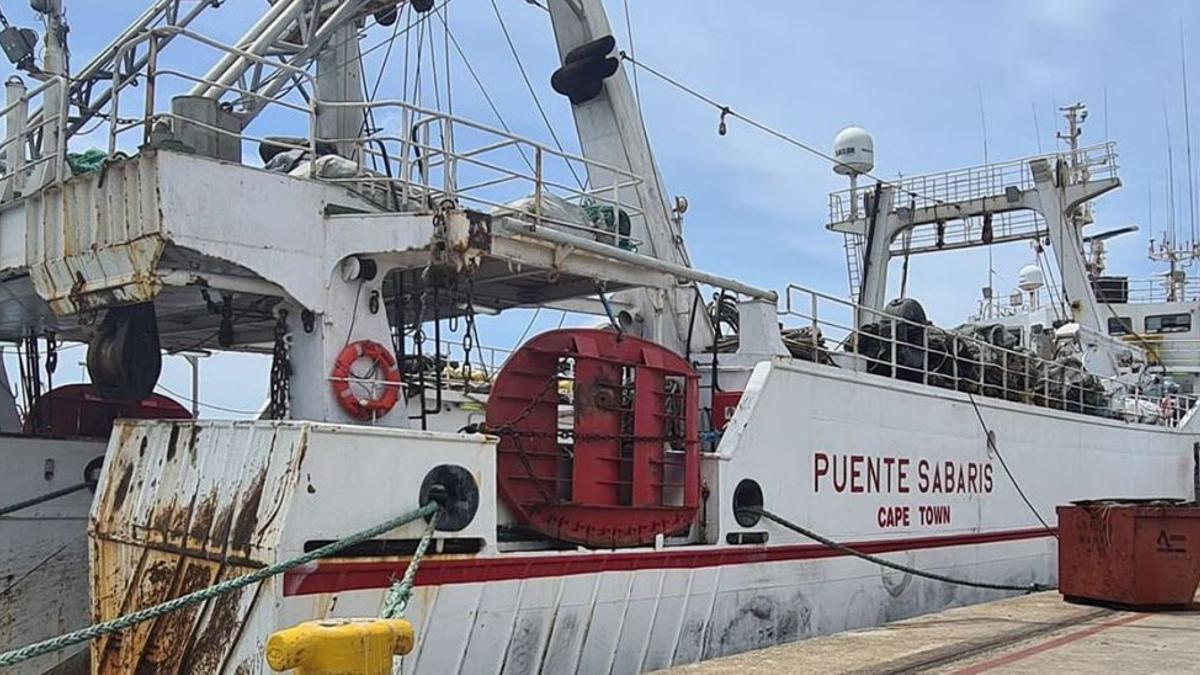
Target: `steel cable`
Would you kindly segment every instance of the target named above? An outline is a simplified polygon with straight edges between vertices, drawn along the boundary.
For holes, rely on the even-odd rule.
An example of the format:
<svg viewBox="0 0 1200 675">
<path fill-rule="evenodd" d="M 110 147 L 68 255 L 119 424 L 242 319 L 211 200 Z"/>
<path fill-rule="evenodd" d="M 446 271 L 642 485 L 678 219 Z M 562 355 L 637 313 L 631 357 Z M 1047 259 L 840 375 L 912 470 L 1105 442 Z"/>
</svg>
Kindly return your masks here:
<svg viewBox="0 0 1200 675">
<path fill-rule="evenodd" d="M 1026 585 L 1004 584 L 966 580 L 947 576 L 898 563 L 860 551 L 830 539 L 773 513 L 757 507 L 748 507 L 739 509 L 739 511 L 764 517 L 785 528 L 809 538 L 831 548 L 878 565 L 933 580 L 956 585 L 992 590 L 1015 591 L 1030 593 L 1051 590 L 1056 590 L 1056 586 L 1031 583 Z"/>
</svg>

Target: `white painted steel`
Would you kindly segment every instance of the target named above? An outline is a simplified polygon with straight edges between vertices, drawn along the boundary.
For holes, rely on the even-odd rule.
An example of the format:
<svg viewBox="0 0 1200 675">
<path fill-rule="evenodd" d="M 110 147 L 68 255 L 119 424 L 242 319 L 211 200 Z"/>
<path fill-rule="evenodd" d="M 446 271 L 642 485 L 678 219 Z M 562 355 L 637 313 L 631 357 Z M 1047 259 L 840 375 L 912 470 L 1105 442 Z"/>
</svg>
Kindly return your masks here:
<svg viewBox="0 0 1200 675">
<path fill-rule="evenodd" d="M 10 649 L 84 627 L 89 623 L 88 589 L 87 516 L 94 493 L 86 489 L 0 517 L 0 650 Z M 105 442 L 18 436 L 10 431 L 0 436 L 0 464 L 3 468 L 0 507 L 27 500 L 82 482 L 86 465 L 104 454 Z M 36 658 L 6 672 L 12 675 L 37 675 L 81 652 L 82 646 Z"/>
<path fill-rule="evenodd" d="M 812 542 L 764 521 L 747 528 L 736 524 L 731 503 L 733 488 L 745 477 L 761 483 L 767 508 L 842 542 L 897 542 L 889 559 L 962 578 L 1016 584 L 1055 582 L 1055 548 L 987 448 L 985 433 L 966 394 L 781 357 L 757 365 L 716 452 L 703 459 L 703 477 L 710 491 L 704 524 L 691 543 L 615 551 L 509 550 L 495 543 L 501 508 L 495 500 L 493 446 L 481 437 L 323 425 L 140 423 L 125 427 L 113 446 L 95 511 L 94 547 L 118 541 L 125 552 L 118 566 L 98 560 L 97 574 L 119 598 L 139 583 L 129 556 L 154 547 L 160 536 L 136 525 L 169 506 L 201 502 L 207 490 L 222 505 L 244 502 L 242 485 L 266 471 L 270 492 L 258 505 L 252 556 L 263 564 L 300 552 L 307 541 L 333 539 L 409 507 L 424 472 L 435 463 L 461 463 L 481 479 L 483 508 L 467 531 L 439 534 L 444 539 L 479 538 L 481 551 L 464 557 L 432 555 L 423 570 L 451 560 L 474 560 L 463 573 L 501 561 L 520 569 L 522 559 L 602 560 L 609 556 L 645 556 L 639 571 L 611 571 L 481 582 L 470 580 L 418 586 L 407 614 L 417 626 L 419 648 L 403 661 L 403 672 L 639 672 L 994 598 L 999 593 L 956 587 L 915 578 L 843 556 L 705 564 L 665 570 L 655 556 L 680 553 L 687 560 L 713 552 L 777 551 Z M 1193 433 L 979 398 L 978 404 L 998 447 L 1035 507 L 1053 524 L 1053 506 L 1075 499 L 1119 496 L 1191 498 Z M 257 600 L 239 610 L 246 623 L 223 659 L 229 669 L 261 659 L 261 645 L 269 631 L 307 618 L 377 614 L 385 588 L 289 596 L 279 581 L 264 585 Z M 863 478 L 835 478 L 818 470 L 821 456 L 907 459 L 909 476 L 888 489 L 852 490 Z M 921 460 L 931 465 L 989 466 L 990 487 L 944 493 L 920 488 Z M 200 430 L 196 459 L 179 448 L 176 460 L 166 459 L 166 436 Z M 125 508 L 112 511 L 114 486 L 124 470 L 141 477 Z M 912 520 L 903 526 L 881 526 L 881 509 L 909 507 Z M 729 544 L 731 534 L 767 532 L 767 546 Z M 945 507 L 948 520 L 923 524 L 916 515 L 921 506 Z M 344 558 L 315 565 L 393 560 L 399 572 L 404 558 Z M 915 543 L 932 536 L 966 542 L 928 548 Z M 397 535 L 416 538 L 421 527 L 413 524 Z M 186 544 L 207 550 L 219 543 L 198 541 Z"/>
</svg>

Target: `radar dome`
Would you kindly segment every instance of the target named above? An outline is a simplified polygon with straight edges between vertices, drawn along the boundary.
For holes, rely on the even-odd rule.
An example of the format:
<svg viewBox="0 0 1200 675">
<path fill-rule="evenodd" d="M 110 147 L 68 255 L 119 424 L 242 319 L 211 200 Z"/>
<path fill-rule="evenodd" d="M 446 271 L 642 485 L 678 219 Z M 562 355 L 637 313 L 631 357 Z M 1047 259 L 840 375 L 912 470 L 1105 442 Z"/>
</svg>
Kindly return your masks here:
<svg viewBox="0 0 1200 675">
<path fill-rule="evenodd" d="M 855 126 L 843 128 L 835 137 L 833 143 L 833 151 L 834 157 L 839 163 L 834 165 L 834 171 L 839 174 L 848 175 L 866 173 L 872 171 L 874 167 L 874 149 L 873 138 L 865 129 Z"/>
<path fill-rule="evenodd" d="M 1021 268 L 1019 272 L 1019 288 L 1028 292 L 1032 292 L 1042 288 L 1045 284 L 1044 275 L 1041 269 L 1037 265 L 1030 264 Z"/>
</svg>

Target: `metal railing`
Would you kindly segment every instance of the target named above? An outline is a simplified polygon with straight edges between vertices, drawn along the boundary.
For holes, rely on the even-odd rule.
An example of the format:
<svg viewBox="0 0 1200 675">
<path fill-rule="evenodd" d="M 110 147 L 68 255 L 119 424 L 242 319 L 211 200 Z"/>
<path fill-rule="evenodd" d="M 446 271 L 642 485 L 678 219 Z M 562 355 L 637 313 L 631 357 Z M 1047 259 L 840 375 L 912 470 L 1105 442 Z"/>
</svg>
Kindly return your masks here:
<svg viewBox="0 0 1200 675">
<path fill-rule="evenodd" d="M 384 210 L 426 210 L 444 201 L 525 220 L 536 226 L 547 224 L 623 248 L 636 249 L 641 242 L 631 236 L 632 222 L 644 216 L 636 191 L 643 179 L 626 170 L 548 147 L 534 141 L 463 118 L 397 100 L 362 102 L 321 101 L 310 96 L 299 103 L 280 96 L 268 97 L 236 85 L 216 82 L 161 63 L 156 39 L 168 36 L 261 65 L 280 68 L 315 91 L 313 75 L 184 28 L 164 27 L 143 34 L 122 45 L 116 58 L 133 52 L 142 41 L 149 41 L 146 71 L 135 74 L 113 73 L 111 101 L 107 110 L 109 154 L 118 151 L 127 135 L 137 135 L 136 146 L 150 143 L 158 131 L 185 125 L 240 144 L 243 156 L 252 155 L 263 143 L 303 153 L 303 166 L 294 167 L 291 174 L 337 184 L 362 195 Z M 275 134 L 234 131 L 164 109 L 163 93 L 176 94 L 202 83 L 225 95 L 248 99 L 280 113 L 260 116 L 306 139 L 302 144 L 284 142 Z M 363 135 L 350 138 L 321 136 L 319 116 L 340 111 L 374 121 Z M 120 94 L 140 80 L 145 82 L 140 104 L 132 111 Z M 340 157 L 333 172 L 322 172 L 320 149 L 335 147 Z M 573 185 L 567 176 L 585 176 Z M 187 86 L 165 86 L 173 81 Z"/>
<path fill-rule="evenodd" d="M 1110 141 L 1077 150 L 1029 157 L 1020 159 L 898 179 L 887 184 L 896 188 L 897 197 L 895 207 L 904 208 L 914 204 L 916 208 L 930 208 L 941 205 L 1003 195 L 1006 188 L 1031 189 L 1035 183 L 1030 163 L 1034 160 L 1044 158 L 1054 162 L 1061 158 L 1068 165 L 1073 183 L 1085 183 L 1091 180 L 1114 178 L 1117 174 L 1117 157 L 1114 142 Z M 850 189 L 832 192 L 829 197 L 829 223 L 845 222 L 851 219 L 851 198 L 861 199 L 870 190 L 859 187 L 853 194 Z M 861 216 L 865 211 L 859 207 L 856 212 Z M 948 208 L 947 219 L 953 215 Z"/>
<path fill-rule="evenodd" d="M 1165 278 L 1158 279 L 1128 279 L 1128 302 L 1133 303 L 1143 303 L 1177 301 L 1195 301 L 1200 299 L 1200 278 L 1189 278 L 1180 283 L 1176 283 L 1173 289 L 1171 283 Z"/>
<path fill-rule="evenodd" d="M 28 89 L 20 78 L 14 76 L 7 79 L 5 105 L 0 111 L 0 116 L 5 122 L 5 134 L 0 143 L 0 157 L 5 162 L 0 178 L 0 201 L 16 198 L 62 179 L 66 157 L 63 130 L 67 118 L 65 96 L 67 78 L 51 77 L 32 89 Z M 40 107 L 44 113 L 31 118 L 30 111 Z M 55 97 L 60 98 L 57 105 L 49 106 Z"/>
<path fill-rule="evenodd" d="M 1005 346 L 1002 334 L 986 339 L 894 316 L 831 295 L 789 284 L 782 313 L 785 329 L 792 328 L 792 340 L 807 341 L 805 345 L 791 345 L 794 354 L 799 346 L 810 360 L 866 370 L 870 373 L 923 384 L 1054 409 L 1128 421 L 1173 426 L 1196 404 L 1195 396 L 1164 393 L 1161 382 L 1147 381 L 1144 376 L 1106 377 L 1087 372 L 1079 364 L 1080 354 L 1066 354 L 1055 360 L 1042 358 L 1033 352 Z M 789 325 L 788 318 L 802 322 Z"/>
</svg>

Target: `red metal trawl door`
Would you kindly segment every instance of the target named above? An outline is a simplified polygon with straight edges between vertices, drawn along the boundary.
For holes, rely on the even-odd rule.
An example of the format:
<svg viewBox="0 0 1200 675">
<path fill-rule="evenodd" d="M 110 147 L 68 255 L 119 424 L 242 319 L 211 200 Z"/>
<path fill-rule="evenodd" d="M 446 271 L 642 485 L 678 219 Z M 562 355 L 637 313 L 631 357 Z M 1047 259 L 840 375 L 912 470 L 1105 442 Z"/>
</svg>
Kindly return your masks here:
<svg viewBox="0 0 1200 675">
<path fill-rule="evenodd" d="M 518 349 L 499 372 L 489 397 L 486 430 L 500 436 L 497 465 L 499 493 L 524 525 L 553 538 L 594 547 L 636 546 L 652 542 L 657 534 L 669 535 L 690 527 L 699 505 L 698 377 L 683 358 L 657 343 L 604 330 L 566 329 L 539 334 Z"/>
</svg>

